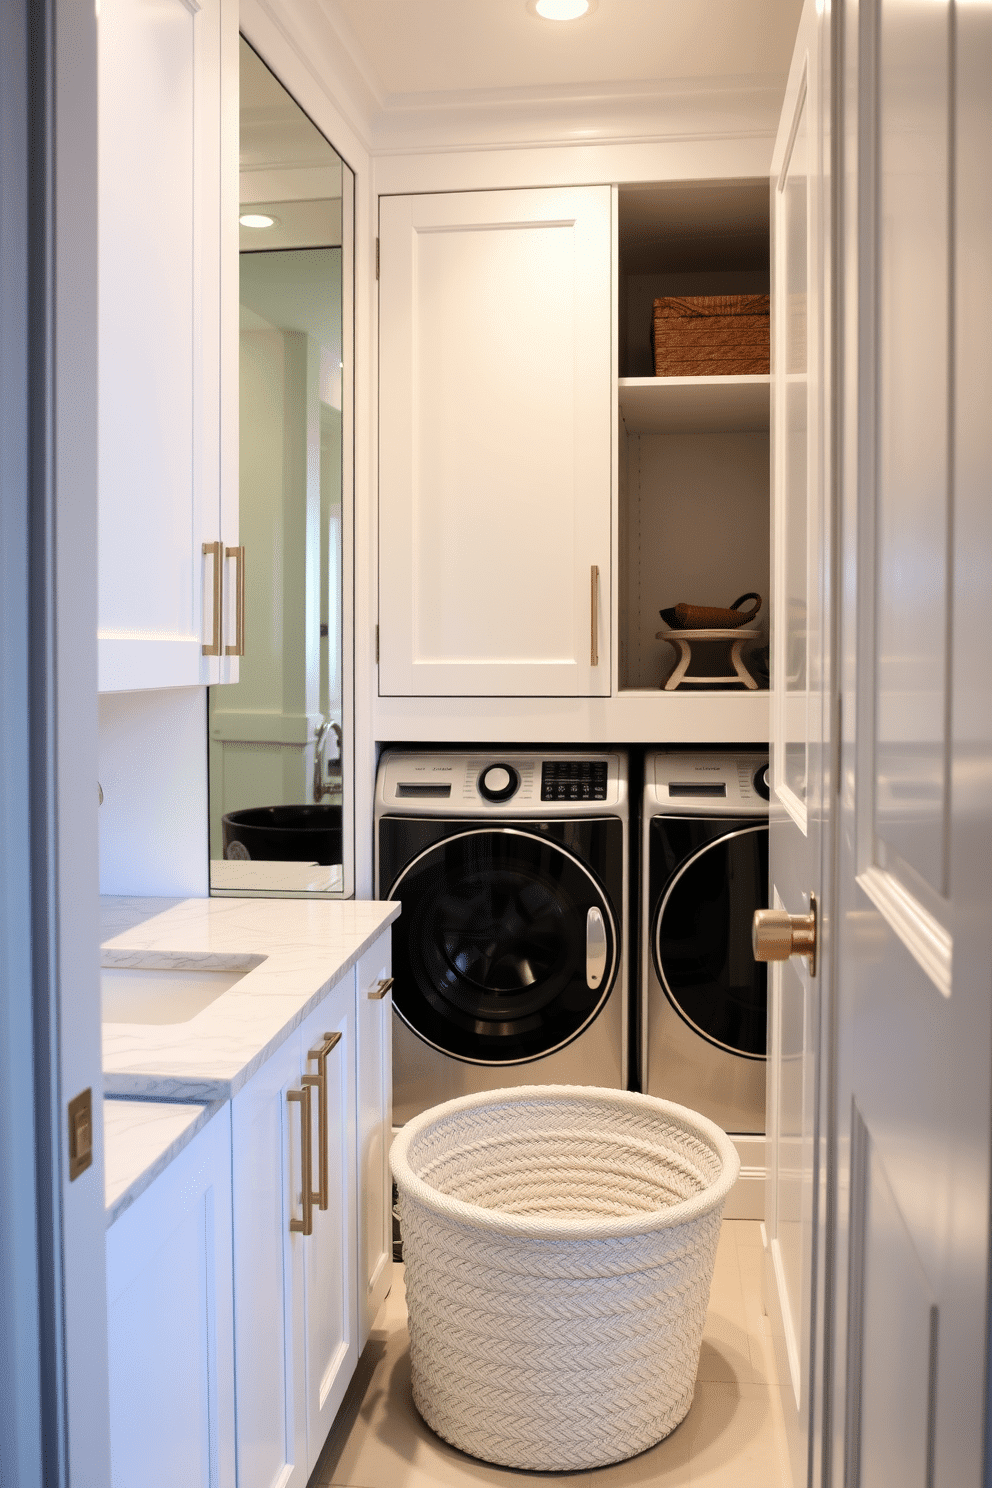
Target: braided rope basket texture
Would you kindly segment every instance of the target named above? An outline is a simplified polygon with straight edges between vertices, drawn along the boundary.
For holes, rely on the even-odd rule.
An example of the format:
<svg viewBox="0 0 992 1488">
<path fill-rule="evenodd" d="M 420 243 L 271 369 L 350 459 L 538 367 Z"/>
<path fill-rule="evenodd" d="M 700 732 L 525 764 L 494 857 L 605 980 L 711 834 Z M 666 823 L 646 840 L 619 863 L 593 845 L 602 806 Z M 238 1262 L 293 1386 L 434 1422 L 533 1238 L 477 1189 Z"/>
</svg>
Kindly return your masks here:
<svg viewBox="0 0 992 1488">
<path fill-rule="evenodd" d="M 468 1096 L 432 1108 L 406 1125 L 394 1142 L 390 1158 L 399 1193 L 409 1315 L 414 1405 L 430 1427 L 451 1444 L 485 1461 L 532 1471 L 575 1471 L 619 1462 L 652 1446 L 678 1426 L 691 1405 L 724 1201 L 740 1170 L 736 1148 L 716 1125 L 684 1107 L 653 1097 L 590 1087 L 529 1086 Z"/>
</svg>

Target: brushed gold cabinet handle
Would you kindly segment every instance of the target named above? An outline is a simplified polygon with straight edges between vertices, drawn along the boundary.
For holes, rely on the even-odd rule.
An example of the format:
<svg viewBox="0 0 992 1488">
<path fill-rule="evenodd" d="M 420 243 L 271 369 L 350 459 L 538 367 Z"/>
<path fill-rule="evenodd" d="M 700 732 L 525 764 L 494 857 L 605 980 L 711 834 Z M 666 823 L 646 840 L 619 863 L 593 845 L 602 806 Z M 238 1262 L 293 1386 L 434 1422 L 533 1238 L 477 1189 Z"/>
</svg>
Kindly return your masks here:
<svg viewBox="0 0 992 1488">
<path fill-rule="evenodd" d="M 394 978 L 390 977 L 379 981 L 375 987 L 369 989 L 368 994 L 369 1000 L 382 1000 L 392 988 L 394 984 Z"/>
<path fill-rule="evenodd" d="M 289 1226 L 290 1232 L 310 1236 L 313 1230 L 312 1151 L 311 1122 L 311 1099 L 309 1086 L 305 1083 L 300 1090 L 287 1091 L 287 1102 L 300 1105 L 302 1218 L 298 1219 L 291 1216 Z"/>
<path fill-rule="evenodd" d="M 599 605 L 600 571 L 598 565 L 592 565 L 590 572 L 591 606 L 590 659 L 591 666 L 595 667 L 599 664 L 598 641 L 598 619 Z"/>
<path fill-rule="evenodd" d="M 752 944 L 754 959 L 762 962 L 787 960 L 793 955 L 806 957 L 809 962 L 810 976 L 816 976 L 818 941 L 818 917 L 816 895 L 810 894 L 810 913 L 803 915 L 790 915 L 786 910 L 768 909 L 754 911 L 752 925 Z"/>
<path fill-rule="evenodd" d="M 224 551 L 226 559 L 234 558 L 236 562 L 235 633 L 234 645 L 225 646 L 224 655 L 241 657 L 245 655 L 245 546 L 227 546 Z"/>
<path fill-rule="evenodd" d="M 342 1035 L 339 1031 L 323 1034 L 324 1043 L 308 1051 L 308 1060 L 316 1060 L 318 1067 L 318 1074 L 303 1076 L 303 1087 L 316 1087 L 318 1092 L 318 1189 L 311 1195 L 320 1210 L 325 1211 L 329 1208 L 329 1129 L 327 1078 L 327 1057 L 341 1040 Z"/>
<path fill-rule="evenodd" d="M 212 577 L 212 637 L 209 645 L 205 642 L 202 646 L 202 656 L 220 656 L 223 618 L 222 604 L 223 592 L 223 546 L 221 541 L 211 543 L 203 542 L 202 549 L 204 557 L 211 557 L 213 562 Z"/>
</svg>

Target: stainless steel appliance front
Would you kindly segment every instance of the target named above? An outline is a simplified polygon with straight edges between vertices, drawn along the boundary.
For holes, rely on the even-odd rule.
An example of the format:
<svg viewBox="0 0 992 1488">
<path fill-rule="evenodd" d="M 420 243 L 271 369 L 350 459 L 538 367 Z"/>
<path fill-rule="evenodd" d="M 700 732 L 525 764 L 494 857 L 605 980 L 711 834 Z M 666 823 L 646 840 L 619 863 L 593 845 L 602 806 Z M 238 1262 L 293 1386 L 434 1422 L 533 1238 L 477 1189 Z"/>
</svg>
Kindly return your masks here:
<svg viewBox="0 0 992 1488">
<path fill-rule="evenodd" d="M 469 1092 L 530 1083 L 626 1084 L 627 1007 L 624 932 L 627 902 L 627 773 L 625 756 L 615 752 L 566 751 L 421 752 L 394 750 L 382 756 L 376 792 L 377 893 L 402 900 L 403 914 L 394 928 L 394 1120 L 398 1125 L 432 1104 Z"/>
<path fill-rule="evenodd" d="M 766 967 L 754 961 L 750 944 L 753 910 L 767 906 L 768 858 L 767 753 L 685 753 L 661 751 L 647 755 L 642 813 L 641 986 L 641 1078 L 644 1091 L 693 1107 L 734 1134 L 761 1134 L 765 1128 Z"/>
</svg>

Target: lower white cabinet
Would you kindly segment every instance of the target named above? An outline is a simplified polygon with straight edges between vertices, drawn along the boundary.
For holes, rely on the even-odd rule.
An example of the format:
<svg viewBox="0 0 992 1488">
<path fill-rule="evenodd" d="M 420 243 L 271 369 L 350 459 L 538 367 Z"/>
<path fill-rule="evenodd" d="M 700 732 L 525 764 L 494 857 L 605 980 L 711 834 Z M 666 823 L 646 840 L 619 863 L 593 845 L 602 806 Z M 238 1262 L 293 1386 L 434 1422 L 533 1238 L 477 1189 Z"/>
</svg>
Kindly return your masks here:
<svg viewBox="0 0 992 1488">
<path fill-rule="evenodd" d="M 302 1488 L 311 1476 L 390 1281 L 392 1246 L 388 1151 L 391 1127 L 391 933 L 387 930 L 323 1001 L 108 1231 L 107 1252 L 111 1363 L 113 1488 Z"/>
<path fill-rule="evenodd" d="M 106 1242 L 112 1471 L 111 1488 L 234 1488 L 236 1477 L 234 1445 L 234 1359 L 232 1313 L 231 1223 L 231 1112 L 225 1106 L 109 1229 Z"/>
<path fill-rule="evenodd" d="M 377 1313 L 390 1288 L 392 1273 L 392 1219 L 389 1157 L 392 1117 L 391 1027 L 392 1023 L 391 934 L 387 932 L 364 954 L 356 969 L 358 1036 L 358 1086 L 357 1093 L 359 1200 L 358 1219 L 358 1279 L 359 1349 L 365 1345 Z"/>
<path fill-rule="evenodd" d="M 235 1096 L 232 1105 L 235 1323 L 238 1488 L 289 1488 L 306 1483 L 357 1361 L 355 1096 L 356 1034 L 353 973 L 331 992 L 321 1006 Z"/>
</svg>

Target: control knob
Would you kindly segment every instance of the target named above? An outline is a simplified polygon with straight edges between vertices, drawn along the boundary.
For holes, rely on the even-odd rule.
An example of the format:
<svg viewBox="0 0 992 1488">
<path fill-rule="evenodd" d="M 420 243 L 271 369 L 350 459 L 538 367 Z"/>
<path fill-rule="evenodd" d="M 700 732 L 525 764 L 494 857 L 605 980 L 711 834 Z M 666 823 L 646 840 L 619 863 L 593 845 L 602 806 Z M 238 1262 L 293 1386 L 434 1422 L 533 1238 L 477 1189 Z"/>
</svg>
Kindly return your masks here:
<svg viewBox="0 0 992 1488">
<path fill-rule="evenodd" d="M 511 798 L 520 786 L 520 775 L 511 765 L 496 763 L 485 768 L 479 776 L 478 787 L 481 795 L 486 799 L 493 802 L 502 802 Z"/>
</svg>

